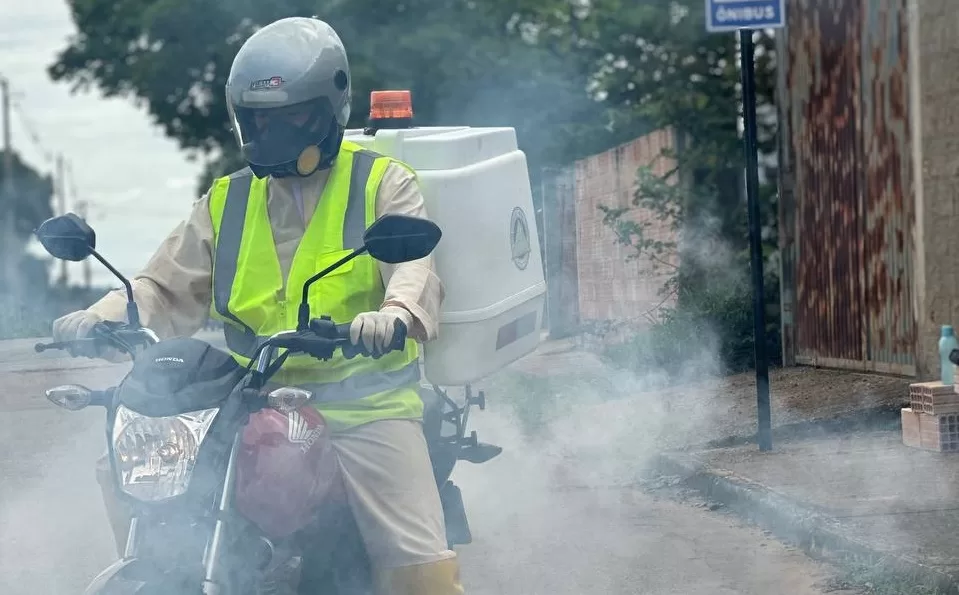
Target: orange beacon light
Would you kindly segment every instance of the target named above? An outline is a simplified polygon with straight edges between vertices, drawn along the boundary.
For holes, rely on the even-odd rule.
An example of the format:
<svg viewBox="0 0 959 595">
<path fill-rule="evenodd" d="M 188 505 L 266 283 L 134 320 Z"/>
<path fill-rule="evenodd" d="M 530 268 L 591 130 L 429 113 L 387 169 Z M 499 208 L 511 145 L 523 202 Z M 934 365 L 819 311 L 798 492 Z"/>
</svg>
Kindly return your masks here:
<svg viewBox="0 0 959 595">
<path fill-rule="evenodd" d="M 380 129 L 393 129 L 410 128 L 412 124 L 413 112 L 410 90 L 382 90 L 371 92 L 370 101 L 370 111 L 368 121 L 368 126 L 364 132 L 369 135 Z"/>
</svg>

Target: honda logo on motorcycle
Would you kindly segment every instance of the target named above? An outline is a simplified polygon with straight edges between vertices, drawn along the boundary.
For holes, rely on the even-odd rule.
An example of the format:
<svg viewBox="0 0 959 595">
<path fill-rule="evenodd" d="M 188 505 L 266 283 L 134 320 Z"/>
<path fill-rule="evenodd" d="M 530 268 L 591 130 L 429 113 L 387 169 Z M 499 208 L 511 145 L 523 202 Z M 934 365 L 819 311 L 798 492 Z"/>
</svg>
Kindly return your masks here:
<svg viewBox="0 0 959 595">
<path fill-rule="evenodd" d="M 178 367 L 186 362 L 182 358 L 169 356 L 155 358 L 154 362 L 155 364 L 172 366 L 173 367 Z"/>
<path fill-rule="evenodd" d="M 306 453 L 321 435 L 324 427 L 320 426 L 311 429 L 306 419 L 295 410 L 287 414 L 288 420 L 288 441 L 294 444 L 301 444 L 301 452 Z"/>
</svg>

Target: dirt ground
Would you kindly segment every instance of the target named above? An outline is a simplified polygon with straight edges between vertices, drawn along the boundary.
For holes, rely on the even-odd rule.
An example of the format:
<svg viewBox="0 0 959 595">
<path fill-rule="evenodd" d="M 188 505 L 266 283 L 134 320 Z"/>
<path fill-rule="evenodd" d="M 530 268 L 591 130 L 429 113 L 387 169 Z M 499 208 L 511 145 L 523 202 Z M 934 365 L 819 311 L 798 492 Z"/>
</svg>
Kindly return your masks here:
<svg viewBox="0 0 959 595">
<path fill-rule="evenodd" d="M 857 410 L 887 405 L 894 405 L 908 400 L 909 379 L 806 367 L 777 368 L 770 371 L 770 386 L 771 402 L 781 423 L 811 419 L 827 418 Z M 736 413 L 751 414 L 755 413 L 756 385 L 754 372 L 716 380 L 717 390 L 728 399 Z"/>
</svg>

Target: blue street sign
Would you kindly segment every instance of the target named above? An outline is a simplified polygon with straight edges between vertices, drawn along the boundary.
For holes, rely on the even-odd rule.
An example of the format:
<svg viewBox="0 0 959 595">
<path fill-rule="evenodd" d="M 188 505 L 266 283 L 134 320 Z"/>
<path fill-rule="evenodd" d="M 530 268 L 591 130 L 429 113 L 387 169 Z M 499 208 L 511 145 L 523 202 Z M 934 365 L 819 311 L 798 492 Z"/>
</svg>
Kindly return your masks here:
<svg viewBox="0 0 959 595">
<path fill-rule="evenodd" d="M 781 28 L 785 26 L 785 0 L 706 0 L 706 29 L 711 32 L 726 32 L 747 29 Z"/>
</svg>

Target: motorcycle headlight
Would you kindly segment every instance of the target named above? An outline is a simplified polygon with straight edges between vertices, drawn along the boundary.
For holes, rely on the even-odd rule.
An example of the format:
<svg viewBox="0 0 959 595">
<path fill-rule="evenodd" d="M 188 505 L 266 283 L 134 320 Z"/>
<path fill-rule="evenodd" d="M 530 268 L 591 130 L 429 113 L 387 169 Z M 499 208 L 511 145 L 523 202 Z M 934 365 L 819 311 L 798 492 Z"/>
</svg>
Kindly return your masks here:
<svg viewBox="0 0 959 595">
<path fill-rule="evenodd" d="M 124 492 L 142 501 L 160 501 L 184 494 L 189 485 L 199 449 L 218 412 L 217 408 L 185 413 L 168 417 L 146 417 L 121 405 L 117 408 L 116 417 L 112 433 L 116 466 L 118 470 L 120 485 Z"/>
</svg>

